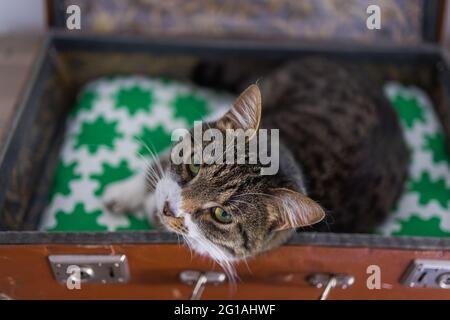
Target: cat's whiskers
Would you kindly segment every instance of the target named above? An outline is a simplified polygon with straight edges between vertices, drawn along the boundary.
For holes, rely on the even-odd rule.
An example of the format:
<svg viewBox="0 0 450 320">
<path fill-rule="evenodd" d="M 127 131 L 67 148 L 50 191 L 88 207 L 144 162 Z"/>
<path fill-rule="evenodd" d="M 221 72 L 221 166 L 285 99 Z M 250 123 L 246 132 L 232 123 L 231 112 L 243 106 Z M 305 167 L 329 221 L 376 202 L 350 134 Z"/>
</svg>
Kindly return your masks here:
<svg viewBox="0 0 450 320">
<path fill-rule="evenodd" d="M 198 243 L 203 248 L 207 251 L 210 257 L 214 261 L 219 264 L 226 274 L 231 283 L 234 283 L 237 277 L 236 271 L 233 262 L 219 247 L 210 241 L 206 238 L 205 238 L 203 234 L 199 232 L 196 232 L 197 236 L 191 239 L 187 238 L 188 241 L 194 241 Z M 192 245 L 195 247 L 195 244 Z"/>
<path fill-rule="evenodd" d="M 146 181 L 151 189 L 155 189 L 157 184 L 161 179 L 165 177 L 165 174 L 158 156 L 156 154 L 145 141 L 137 137 L 135 138 L 140 141 L 141 145 L 143 145 L 148 152 L 150 156 L 151 160 L 150 161 L 138 151 L 138 155 L 145 161 L 146 165 Z M 154 148 L 153 144 L 152 146 L 153 150 Z"/>
<path fill-rule="evenodd" d="M 146 182 L 149 183 L 152 188 L 155 188 L 156 184 L 158 181 L 158 179 L 155 173 L 153 172 L 154 170 L 152 167 L 152 163 L 144 156 L 140 153 L 138 151 L 138 156 L 144 161 L 145 165 L 146 178 Z"/>
<path fill-rule="evenodd" d="M 158 176 L 153 167 L 153 164 L 145 157 L 142 154 L 138 153 L 138 155 L 142 158 L 145 163 L 146 168 L 145 169 L 145 175 L 146 181 L 152 189 L 155 189 L 158 182 L 160 178 Z"/>
<path fill-rule="evenodd" d="M 191 261 L 192 261 L 193 257 L 193 250 L 191 246 L 191 244 L 187 236 L 183 235 L 182 234 L 182 238 L 184 239 L 184 242 L 188 248 L 189 249 Z"/>
<path fill-rule="evenodd" d="M 158 156 L 154 150 L 155 148 L 153 144 L 151 146 L 152 148 L 144 141 L 140 138 L 138 137 L 136 137 L 148 152 L 152 160 L 152 165 L 153 163 L 156 167 L 156 168 L 155 172 L 158 174 L 158 178 L 161 179 L 165 174 Z"/>
<path fill-rule="evenodd" d="M 244 263 L 246 266 L 246 267 L 250 274 L 253 274 L 252 270 L 251 270 L 247 260 L 248 259 L 244 257 L 244 258 L 241 259 L 242 263 L 243 261 Z"/>
<path fill-rule="evenodd" d="M 257 195 L 271 197 L 275 198 L 279 200 L 283 200 L 281 198 L 277 196 L 264 193 L 246 193 L 242 194 L 234 195 L 236 197 L 240 197 L 250 195 Z"/>
<path fill-rule="evenodd" d="M 257 206 L 256 205 L 246 201 L 242 200 L 234 199 L 229 200 L 230 203 L 234 203 L 235 202 L 240 203 L 244 203 L 242 204 L 248 205 L 256 209 L 257 209 Z"/>
<path fill-rule="evenodd" d="M 233 208 L 239 211 L 239 212 L 242 216 L 243 214 L 240 208 L 236 205 L 230 202 L 229 205 Z"/>
</svg>

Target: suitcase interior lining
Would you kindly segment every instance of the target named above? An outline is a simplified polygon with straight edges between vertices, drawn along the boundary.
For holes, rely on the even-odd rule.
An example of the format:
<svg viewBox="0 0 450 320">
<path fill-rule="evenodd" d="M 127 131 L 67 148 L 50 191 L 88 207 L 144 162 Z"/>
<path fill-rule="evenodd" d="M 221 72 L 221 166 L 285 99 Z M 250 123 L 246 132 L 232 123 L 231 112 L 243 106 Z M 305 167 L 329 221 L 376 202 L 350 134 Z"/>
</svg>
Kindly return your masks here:
<svg viewBox="0 0 450 320">
<path fill-rule="evenodd" d="M 387 50 L 365 54 L 356 50 L 337 49 L 333 47 L 314 50 L 310 48 L 286 48 L 263 50 L 256 45 L 250 51 L 245 45 L 241 51 L 235 47 L 231 47 L 201 44 L 188 46 L 176 42 L 152 45 L 133 44 L 125 48 L 111 39 L 93 44 L 91 39 L 75 39 L 69 40 L 63 37 L 54 36 L 49 41 L 40 58 L 40 65 L 34 72 L 18 113 L 17 122 L 9 140 L 9 146 L 3 156 L 2 167 L 2 181 L 6 181 L 3 206 L 0 217 L 0 230 L 14 230 L 27 231 L 36 230 L 40 215 L 47 204 L 49 188 L 57 161 L 64 131 L 64 120 L 75 101 L 76 94 L 87 81 L 103 76 L 122 74 L 141 74 L 154 77 L 168 77 L 183 81 L 191 79 L 193 68 L 201 60 L 232 59 L 236 56 L 249 68 L 256 65 L 271 68 L 283 61 L 305 55 L 314 54 L 329 56 L 336 59 L 350 60 L 366 70 L 375 79 L 379 81 L 394 80 L 406 85 L 415 85 L 425 90 L 432 100 L 445 132 L 447 142 L 450 135 L 450 110 L 448 102 L 447 70 L 438 52 L 424 48 L 416 51 Z M 298 241 L 325 241 L 327 236 L 305 232 Z M 172 236 L 153 235 L 160 241 L 175 242 Z M 363 237 L 361 241 L 373 242 L 373 236 Z M 128 232 L 124 232 L 122 240 L 127 239 Z M 140 238 L 142 232 L 136 232 L 136 239 Z M 47 235 L 47 237 L 58 237 L 58 235 Z M 27 238 L 26 231 L 21 238 Z"/>
</svg>

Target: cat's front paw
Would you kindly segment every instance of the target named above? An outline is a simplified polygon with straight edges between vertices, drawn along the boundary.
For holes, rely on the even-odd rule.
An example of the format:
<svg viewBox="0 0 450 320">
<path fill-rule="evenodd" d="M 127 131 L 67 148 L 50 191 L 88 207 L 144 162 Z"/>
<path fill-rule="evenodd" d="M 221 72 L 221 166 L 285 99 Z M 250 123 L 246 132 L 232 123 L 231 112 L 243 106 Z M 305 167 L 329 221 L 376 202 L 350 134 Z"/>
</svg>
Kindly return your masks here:
<svg viewBox="0 0 450 320">
<path fill-rule="evenodd" d="M 143 206 L 145 197 L 148 192 L 144 180 L 138 175 L 127 180 L 116 183 L 107 188 L 102 198 L 102 201 L 107 210 L 115 214 L 121 214 L 131 212 L 139 209 Z"/>
</svg>

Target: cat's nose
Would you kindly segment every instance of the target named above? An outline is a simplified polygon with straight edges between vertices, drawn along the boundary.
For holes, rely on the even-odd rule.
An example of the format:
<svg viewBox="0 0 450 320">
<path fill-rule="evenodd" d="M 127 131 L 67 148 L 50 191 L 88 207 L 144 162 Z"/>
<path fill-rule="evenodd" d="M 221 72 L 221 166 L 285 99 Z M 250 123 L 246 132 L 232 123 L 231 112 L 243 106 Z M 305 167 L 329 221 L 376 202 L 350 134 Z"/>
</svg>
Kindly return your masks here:
<svg viewBox="0 0 450 320">
<path fill-rule="evenodd" d="M 163 214 L 166 216 L 170 217 L 174 217 L 174 213 L 171 211 L 168 201 L 165 201 L 163 209 Z"/>
</svg>

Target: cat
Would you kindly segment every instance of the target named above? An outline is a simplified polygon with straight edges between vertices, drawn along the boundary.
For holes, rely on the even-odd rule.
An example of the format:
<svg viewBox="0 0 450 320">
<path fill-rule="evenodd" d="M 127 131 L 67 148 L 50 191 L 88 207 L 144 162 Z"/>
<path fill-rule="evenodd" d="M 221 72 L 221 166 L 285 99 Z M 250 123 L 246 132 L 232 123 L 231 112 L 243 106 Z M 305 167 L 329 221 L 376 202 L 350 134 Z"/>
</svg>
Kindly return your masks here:
<svg viewBox="0 0 450 320">
<path fill-rule="evenodd" d="M 147 212 L 155 212 L 155 217 L 167 230 L 180 234 L 195 252 L 212 257 L 223 266 L 261 253 L 283 244 L 296 232 L 303 229 L 338 232 L 369 232 L 384 219 L 402 190 L 407 171 L 408 153 L 397 116 L 379 87 L 358 72 L 333 61 L 315 58 L 308 58 L 284 64 L 267 74 L 258 85 L 252 84 L 238 97 L 228 112 L 217 120 L 202 124 L 201 129 L 215 128 L 223 132 L 227 129 L 280 129 L 280 156 L 279 171 L 274 175 L 261 175 L 261 164 L 174 164 L 168 155 L 155 160 L 149 171 L 108 188 L 104 197 L 104 204 L 112 212 L 121 213 L 144 206 Z"/>
</svg>

